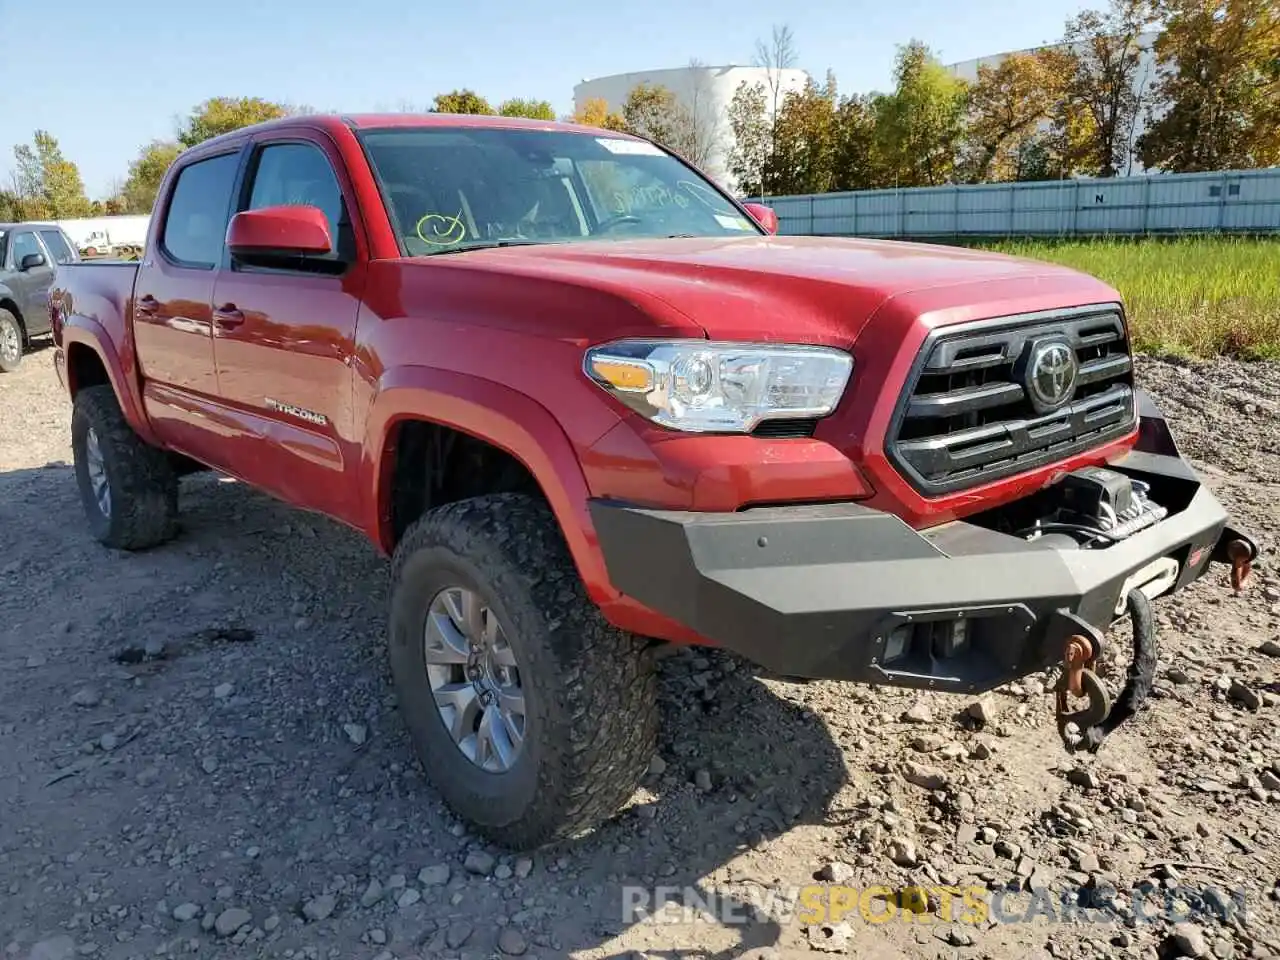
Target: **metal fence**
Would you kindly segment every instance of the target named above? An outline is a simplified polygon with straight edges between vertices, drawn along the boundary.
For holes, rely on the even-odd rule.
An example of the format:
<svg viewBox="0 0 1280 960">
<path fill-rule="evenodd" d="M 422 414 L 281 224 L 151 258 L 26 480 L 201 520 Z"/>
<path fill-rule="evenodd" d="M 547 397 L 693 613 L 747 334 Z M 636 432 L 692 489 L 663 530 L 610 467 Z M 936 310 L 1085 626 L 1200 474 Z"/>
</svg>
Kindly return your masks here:
<svg viewBox="0 0 1280 960">
<path fill-rule="evenodd" d="M 1280 233 L 1280 167 L 1263 170 L 1144 176 L 1121 178 L 892 189 L 765 198 L 778 214 L 781 234 L 854 236 L 921 239 L 1008 236 L 1073 236 L 1162 234 L 1216 232 L 1241 233 Z"/>
</svg>

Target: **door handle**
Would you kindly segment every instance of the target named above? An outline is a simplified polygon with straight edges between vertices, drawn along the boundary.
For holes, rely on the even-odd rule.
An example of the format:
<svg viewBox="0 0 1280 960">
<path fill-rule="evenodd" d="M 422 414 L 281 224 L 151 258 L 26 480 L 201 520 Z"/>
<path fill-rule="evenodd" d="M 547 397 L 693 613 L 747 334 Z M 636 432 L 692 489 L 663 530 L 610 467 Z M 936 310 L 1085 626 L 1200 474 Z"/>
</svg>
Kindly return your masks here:
<svg viewBox="0 0 1280 960">
<path fill-rule="evenodd" d="M 232 302 L 213 309 L 212 316 L 213 320 L 218 326 L 229 329 L 241 325 L 245 320 L 244 314 Z"/>
<path fill-rule="evenodd" d="M 135 301 L 134 308 L 134 312 L 135 316 L 153 316 L 159 311 L 159 301 L 153 296 L 148 294 Z"/>
</svg>

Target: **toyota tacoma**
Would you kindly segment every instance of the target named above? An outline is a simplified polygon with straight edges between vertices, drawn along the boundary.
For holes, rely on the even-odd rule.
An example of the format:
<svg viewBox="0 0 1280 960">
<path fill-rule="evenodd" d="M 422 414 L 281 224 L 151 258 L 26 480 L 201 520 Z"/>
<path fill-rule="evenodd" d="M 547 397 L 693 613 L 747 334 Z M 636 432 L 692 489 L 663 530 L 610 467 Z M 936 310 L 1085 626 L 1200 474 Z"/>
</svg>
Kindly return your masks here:
<svg viewBox="0 0 1280 960">
<path fill-rule="evenodd" d="M 572 125 L 496 117 L 296 116 L 223 135 L 183 152 L 163 180 L 141 263 L 80 262 L 59 267 L 51 295 L 58 372 L 71 398 L 75 477 L 91 534 L 112 549 L 150 549 L 177 533 L 179 477 L 205 467 L 357 529 L 392 558 L 387 642 L 399 707 L 429 777 L 450 805 L 490 839 L 525 849 L 576 833 L 609 816 L 633 791 L 655 750 L 657 656 L 682 644 L 720 646 L 778 674 L 970 694 L 1058 666 L 1057 717 L 1069 747 L 1090 749 L 1143 702 L 1156 658 L 1150 601 L 1192 583 L 1218 561 L 1239 589 L 1258 551 L 1182 458 L 1160 412 L 1136 386 L 1124 306 L 1115 289 L 1065 268 L 972 250 L 842 238 L 780 236 L 772 210 L 738 201 L 688 163 L 644 138 Z M 1109 628 L 1128 616 L 1134 640 L 1123 691 L 1097 675 Z"/>
</svg>

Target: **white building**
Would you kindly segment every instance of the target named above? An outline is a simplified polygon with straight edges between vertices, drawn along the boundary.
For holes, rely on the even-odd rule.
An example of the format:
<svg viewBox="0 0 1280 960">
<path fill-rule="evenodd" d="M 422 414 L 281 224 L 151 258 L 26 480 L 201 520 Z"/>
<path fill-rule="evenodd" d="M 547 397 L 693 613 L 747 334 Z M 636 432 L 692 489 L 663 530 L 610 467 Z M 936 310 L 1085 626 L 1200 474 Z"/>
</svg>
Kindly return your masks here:
<svg viewBox="0 0 1280 960">
<path fill-rule="evenodd" d="M 704 165 L 706 173 L 731 189 L 734 185 L 727 169 L 727 155 L 732 146 L 732 131 L 729 125 L 727 111 L 734 95 L 742 84 L 762 84 L 769 90 L 770 73 L 777 81 L 779 100 L 788 92 L 803 90 L 809 78 L 808 72 L 798 69 L 772 71 L 762 67 L 729 65 L 725 66 L 694 66 L 619 74 L 583 81 L 574 87 L 574 108 L 581 111 L 589 100 L 603 99 L 612 111 L 621 111 L 631 91 L 642 83 L 668 88 L 683 105 L 713 132 L 711 157 Z"/>
<path fill-rule="evenodd" d="M 1134 76 L 1134 89 L 1143 105 L 1139 112 L 1130 141 L 1132 147 L 1147 126 L 1147 101 L 1157 77 L 1158 68 L 1153 47 L 1155 41 L 1159 34 L 1152 30 L 1139 36 L 1138 43 L 1142 51 L 1139 64 Z M 1077 51 L 1083 52 L 1083 44 L 1057 44 L 1046 46 L 985 56 L 947 65 L 946 69 L 954 75 L 970 83 L 977 82 L 979 66 L 995 68 L 1006 58 L 1016 53 L 1027 54 L 1044 49 L 1071 49 L 1073 45 Z M 1135 175 L 1144 171 L 1137 158 L 1131 158 L 1131 166 L 1120 170 L 1120 175 Z"/>
</svg>

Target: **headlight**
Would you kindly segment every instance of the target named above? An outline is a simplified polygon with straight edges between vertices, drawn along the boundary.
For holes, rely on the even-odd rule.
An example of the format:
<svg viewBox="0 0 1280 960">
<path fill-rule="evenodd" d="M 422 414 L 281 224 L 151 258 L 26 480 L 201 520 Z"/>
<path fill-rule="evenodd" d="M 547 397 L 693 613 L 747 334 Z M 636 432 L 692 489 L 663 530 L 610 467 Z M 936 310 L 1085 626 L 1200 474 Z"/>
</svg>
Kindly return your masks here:
<svg viewBox="0 0 1280 960">
<path fill-rule="evenodd" d="M 781 418 L 817 418 L 833 412 L 853 371 L 849 353 L 820 347 L 742 344 L 695 340 L 627 340 L 599 346 L 586 352 L 585 371 L 594 381 L 633 410 L 663 426 L 689 432 L 750 432 L 760 421 Z"/>
</svg>

